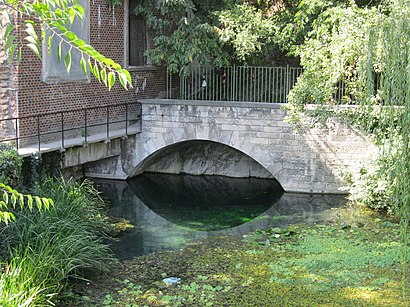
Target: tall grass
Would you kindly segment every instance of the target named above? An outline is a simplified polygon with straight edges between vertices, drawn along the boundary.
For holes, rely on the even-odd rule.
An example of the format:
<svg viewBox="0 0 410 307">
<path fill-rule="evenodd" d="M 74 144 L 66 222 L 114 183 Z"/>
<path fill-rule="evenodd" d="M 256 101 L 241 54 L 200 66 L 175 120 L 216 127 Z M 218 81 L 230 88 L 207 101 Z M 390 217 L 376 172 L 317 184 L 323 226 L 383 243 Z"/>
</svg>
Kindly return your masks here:
<svg viewBox="0 0 410 307">
<path fill-rule="evenodd" d="M 37 212 L 24 211 L 16 213 L 17 221 L 4 228 L 1 235 L 8 244 L 10 252 L 10 260 L 3 265 L 4 270 L 0 278 L 0 306 L 25 306 L 50 305 L 54 296 L 61 290 L 66 280 L 71 277 L 78 278 L 83 278 L 85 272 L 92 271 L 106 271 L 108 261 L 112 259 L 108 246 L 104 244 L 103 239 L 108 228 L 108 224 L 102 210 L 104 204 L 90 181 L 79 183 L 73 180 L 66 181 L 49 179 L 32 190 L 37 195 L 51 197 L 55 204 L 50 210 Z"/>
</svg>

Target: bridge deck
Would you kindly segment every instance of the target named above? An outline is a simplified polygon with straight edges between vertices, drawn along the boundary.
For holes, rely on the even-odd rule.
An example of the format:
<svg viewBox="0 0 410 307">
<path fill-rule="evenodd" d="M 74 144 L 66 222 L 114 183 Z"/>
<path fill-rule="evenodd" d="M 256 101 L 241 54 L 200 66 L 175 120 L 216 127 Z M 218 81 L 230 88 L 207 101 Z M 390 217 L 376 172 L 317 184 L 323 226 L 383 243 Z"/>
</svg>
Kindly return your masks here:
<svg viewBox="0 0 410 307">
<path fill-rule="evenodd" d="M 70 137 L 64 139 L 63 142 L 61 138 L 53 140 L 40 142 L 40 146 L 38 142 L 34 142 L 21 146 L 18 150 L 19 154 L 24 157 L 30 156 L 37 153 L 43 153 L 55 151 L 59 150 L 63 151 L 68 148 L 72 147 L 81 146 L 86 146 L 91 143 L 108 142 L 113 139 L 122 138 L 139 133 L 140 133 L 140 125 L 138 121 L 137 123 L 129 125 L 126 130 L 125 127 L 114 127 L 110 130 L 107 138 L 107 132 L 103 130 L 103 131 L 98 127 L 88 130 L 87 136 L 86 138 L 80 130 L 77 134 L 74 134 Z"/>
</svg>

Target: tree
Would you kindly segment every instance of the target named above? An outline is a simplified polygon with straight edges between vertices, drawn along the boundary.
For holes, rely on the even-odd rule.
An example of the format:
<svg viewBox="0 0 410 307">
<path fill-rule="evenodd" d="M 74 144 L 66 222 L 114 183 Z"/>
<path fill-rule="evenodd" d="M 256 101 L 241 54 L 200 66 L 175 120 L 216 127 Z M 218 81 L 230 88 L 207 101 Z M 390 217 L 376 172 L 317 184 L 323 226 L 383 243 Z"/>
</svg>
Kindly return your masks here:
<svg viewBox="0 0 410 307">
<path fill-rule="evenodd" d="M 170 1 L 154 0 L 144 0 L 133 12 L 144 17 L 152 40 L 152 44 L 147 54 L 153 64 L 165 64 L 170 72 L 186 72 L 190 63 L 209 64 L 218 67 L 235 64 L 267 64 L 272 63 L 272 56 L 281 53 L 274 38 L 274 14 L 285 7 L 277 3 L 284 3 L 279 0 L 254 1 L 234 0 L 219 1 L 215 0 L 174 0 Z"/>
<path fill-rule="evenodd" d="M 5 51 L 9 54 L 10 61 L 21 60 L 21 51 L 24 45 L 28 47 L 41 59 L 41 44 L 47 44 L 48 52 L 57 52 L 58 60 L 63 62 L 69 73 L 72 65 L 72 51 L 76 50 L 81 54 L 80 65 L 84 73 L 88 75 L 88 69 L 95 78 L 101 82 L 110 90 L 118 78 L 124 88 L 132 87 L 131 77 L 128 71 L 124 69 L 118 64 L 98 52 L 91 46 L 81 39 L 70 29 L 76 19 L 84 19 L 84 9 L 78 4 L 77 0 L 46 0 L 42 1 L 16 0 L 0 0 L 0 10 L 3 16 L 3 22 L 1 26 L 6 29 L 3 38 Z M 59 40 L 57 50 L 51 50 L 53 40 Z M 18 37 L 17 32 L 24 32 L 26 36 L 24 38 Z M 67 52 L 63 54 L 63 44 L 69 47 Z M 37 35 L 37 29 L 40 29 L 41 34 Z"/>
</svg>

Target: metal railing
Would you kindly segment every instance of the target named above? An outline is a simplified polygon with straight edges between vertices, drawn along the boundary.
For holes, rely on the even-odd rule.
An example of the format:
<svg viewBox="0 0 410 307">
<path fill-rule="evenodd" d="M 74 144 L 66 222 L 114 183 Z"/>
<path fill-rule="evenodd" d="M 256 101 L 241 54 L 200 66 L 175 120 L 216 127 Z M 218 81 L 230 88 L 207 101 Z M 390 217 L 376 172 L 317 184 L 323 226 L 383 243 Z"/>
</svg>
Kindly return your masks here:
<svg viewBox="0 0 410 307">
<path fill-rule="evenodd" d="M 0 142 L 9 144 L 17 149 L 31 149 L 40 152 L 44 149 L 63 149 L 71 146 L 84 145 L 91 142 L 95 142 L 137 133 L 141 131 L 141 110 L 140 103 L 135 102 L 133 103 L 127 103 L 97 107 L 85 108 L 74 110 L 45 113 L 32 116 L 26 116 L 4 119 L 0 119 L 1 134 L 0 135 Z"/>
<path fill-rule="evenodd" d="M 261 67 L 239 66 L 233 66 L 221 68 L 215 68 L 208 66 L 193 65 L 188 76 L 181 76 L 179 80 L 179 91 L 176 95 L 172 90 L 172 82 L 168 81 L 168 98 L 177 98 L 187 100 L 237 101 L 286 103 L 289 91 L 293 88 L 302 72 L 302 68 L 289 66 L 281 67 Z M 169 77 L 168 80 L 173 80 Z"/>
<path fill-rule="evenodd" d="M 232 66 L 220 68 L 215 68 L 211 66 L 191 65 L 189 74 L 185 76 L 177 76 L 168 75 L 167 82 L 167 99 L 196 100 L 227 101 L 281 103 L 287 103 L 290 90 L 294 87 L 303 71 L 302 67 L 292 67 L 288 65 L 283 67 L 263 67 L 241 66 Z M 335 85 L 335 90 L 332 95 L 331 99 L 337 102 L 341 102 L 348 97 L 346 84 L 342 81 L 338 81 Z"/>
</svg>

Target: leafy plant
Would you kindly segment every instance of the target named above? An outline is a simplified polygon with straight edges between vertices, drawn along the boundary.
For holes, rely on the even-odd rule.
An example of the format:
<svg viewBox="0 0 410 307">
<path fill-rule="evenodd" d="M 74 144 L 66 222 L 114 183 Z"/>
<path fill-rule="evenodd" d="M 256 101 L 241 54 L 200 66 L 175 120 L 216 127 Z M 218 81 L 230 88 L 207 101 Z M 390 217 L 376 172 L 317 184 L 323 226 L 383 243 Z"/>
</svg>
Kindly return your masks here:
<svg viewBox="0 0 410 307">
<path fill-rule="evenodd" d="M 4 48 L 5 52 L 9 54 L 10 61 L 12 61 L 17 53 L 17 62 L 21 61 L 23 46 L 26 46 L 41 59 L 41 44 L 44 42 L 47 46 L 49 52 L 51 52 L 52 41 L 55 39 L 59 41 L 57 49 L 52 51 L 57 53 L 58 61 L 64 63 L 68 73 L 70 72 L 72 65 L 72 51 L 76 50 L 82 55 L 79 63 L 84 73 L 88 76 L 88 69 L 96 79 L 110 89 L 118 79 L 124 88 L 132 87 L 131 77 L 128 71 L 124 69 L 117 63 L 101 54 L 70 30 L 75 20 L 84 18 L 84 8 L 75 0 L 70 0 L 62 1 L 56 0 L 38 1 L 4 0 L 2 2 L 4 22 L 0 25 L 5 28 L 3 39 L 5 41 Z M 68 52 L 63 55 L 63 45 L 69 46 Z M 37 33 L 37 29 L 41 29 L 41 33 L 40 38 Z M 25 18 L 14 18 L 15 14 Z M 49 31 L 51 36 L 46 36 Z M 23 20 L 21 25 L 18 23 Z"/>
<path fill-rule="evenodd" d="M 108 222 L 101 210 L 103 202 L 99 197 L 97 192 L 89 181 L 79 183 L 72 180 L 66 181 L 48 179 L 41 184 L 32 192 L 42 195 L 50 195 L 55 201 L 54 205 L 46 211 L 31 212 L 27 209 L 16 212 L 17 220 L 2 228 L 1 235 L 2 241 L 7 243 L 10 252 L 9 261 L 3 264 L 7 271 L 11 269 L 10 274 L 2 274 L 1 285 L 3 295 L 0 299 L 0 305 L 20 306 L 31 305 L 33 301 L 38 305 L 48 304 L 52 297 L 61 290 L 68 278 L 83 278 L 83 274 L 88 271 L 107 271 L 107 261 L 112 260 L 110 250 L 103 242 L 104 234 L 109 228 Z"/>
<path fill-rule="evenodd" d="M 22 165 L 23 161 L 21 157 L 19 156 L 17 151 L 12 147 L 6 144 L 0 143 L 0 182 L 10 185 L 11 184 L 17 185 L 20 178 Z"/>
</svg>

